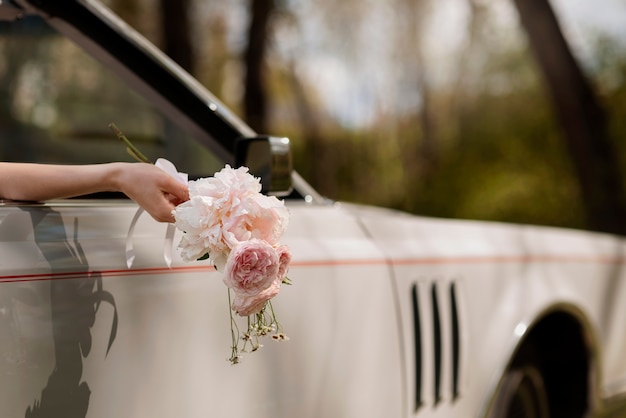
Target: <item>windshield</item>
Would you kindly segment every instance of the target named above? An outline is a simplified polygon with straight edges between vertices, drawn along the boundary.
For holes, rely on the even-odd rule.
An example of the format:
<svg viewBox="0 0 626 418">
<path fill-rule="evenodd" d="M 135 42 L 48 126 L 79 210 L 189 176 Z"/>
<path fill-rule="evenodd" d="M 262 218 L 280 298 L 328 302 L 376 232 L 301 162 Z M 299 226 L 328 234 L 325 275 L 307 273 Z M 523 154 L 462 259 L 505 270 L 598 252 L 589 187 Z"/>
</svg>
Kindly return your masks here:
<svg viewBox="0 0 626 418">
<path fill-rule="evenodd" d="M 168 158 L 182 171 L 194 177 L 210 176 L 225 165 L 207 148 L 195 140 L 143 98 L 130 89 L 126 83 L 67 39 L 59 35 L 40 18 L 33 16 L 13 22 L 0 22 L 0 161 L 11 161 L 76 164 L 101 163 L 113 161 L 134 161 L 107 125 L 114 122 L 136 146 L 153 161 L 160 157 Z"/>
</svg>

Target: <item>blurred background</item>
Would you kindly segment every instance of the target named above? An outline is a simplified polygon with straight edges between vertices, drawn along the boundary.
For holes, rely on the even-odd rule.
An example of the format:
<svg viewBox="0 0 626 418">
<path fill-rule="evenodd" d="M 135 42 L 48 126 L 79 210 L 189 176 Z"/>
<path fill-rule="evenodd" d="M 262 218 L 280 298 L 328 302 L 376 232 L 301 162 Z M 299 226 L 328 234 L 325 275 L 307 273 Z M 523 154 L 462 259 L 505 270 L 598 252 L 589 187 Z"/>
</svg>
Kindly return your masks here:
<svg viewBox="0 0 626 418">
<path fill-rule="evenodd" d="M 260 133 L 291 137 L 297 171 L 327 198 L 382 206 L 430 216 L 477 219 L 561 226 L 626 234 L 626 209 L 624 190 L 626 171 L 626 2 L 620 0 L 241 0 L 107 0 L 106 4 L 183 66 Z"/>
</svg>

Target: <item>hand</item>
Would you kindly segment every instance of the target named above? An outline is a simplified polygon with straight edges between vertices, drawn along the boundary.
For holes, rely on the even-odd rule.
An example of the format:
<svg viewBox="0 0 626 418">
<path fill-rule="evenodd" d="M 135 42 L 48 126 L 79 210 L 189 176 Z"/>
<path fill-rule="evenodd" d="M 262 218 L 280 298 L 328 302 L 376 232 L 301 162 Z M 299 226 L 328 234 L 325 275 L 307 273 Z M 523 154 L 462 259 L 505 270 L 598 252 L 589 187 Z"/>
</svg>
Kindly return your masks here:
<svg viewBox="0 0 626 418">
<path fill-rule="evenodd" d="M 190 199 L 187 186 L 161 169 L 151 164 L 143 163 L 115 163 L 115 182 L 117 189 L 125 194 L 143 208 L 156 220 L 160 222 L 175 222 L 172 212 L 177 205 Z"/>
</svg>

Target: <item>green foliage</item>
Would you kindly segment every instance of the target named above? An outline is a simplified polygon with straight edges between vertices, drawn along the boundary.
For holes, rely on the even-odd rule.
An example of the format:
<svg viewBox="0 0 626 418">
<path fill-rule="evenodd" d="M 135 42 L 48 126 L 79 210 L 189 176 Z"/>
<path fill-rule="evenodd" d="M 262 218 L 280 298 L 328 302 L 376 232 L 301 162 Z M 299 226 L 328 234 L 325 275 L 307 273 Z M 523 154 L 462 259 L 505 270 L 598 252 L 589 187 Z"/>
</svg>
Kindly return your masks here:
<svg viewBox="0 0 626 418">
<path fill-rule="evenodd" d="M 318 153 L 314 154 L 297 132 L 293 133 L 296 168 L 323 194 L 331 198 L 390 207 L 429 216 L 476 219 L 584 228 L 584 215 L 578 188 L 560 129 L 556 124 L 550 103 L 530 58 L 521 51 L 505 57 L 488 69 L 470 96 L 438 89 L 433 96 L 438 157 L 435 162 L 424 161 L 419 155 L 422 133 L 418 115 L 409 115 L 402 121 L 394 121 L 395 129 L 389 130 L 389 121 L 384 121 L 368 130 L 349 132 L 337 126 L 326 128 L 316 146 Z M 611 95 L 608 101 L 613 117 L 611 127 L 615 137 L 626 132 L 624 109 L 626 90 L 622 87 Z M 626 147 L 621 146 L 622 153 L 626 159 Z M 323 175 L 319 176 L 321 164 Z"/>
</svg>

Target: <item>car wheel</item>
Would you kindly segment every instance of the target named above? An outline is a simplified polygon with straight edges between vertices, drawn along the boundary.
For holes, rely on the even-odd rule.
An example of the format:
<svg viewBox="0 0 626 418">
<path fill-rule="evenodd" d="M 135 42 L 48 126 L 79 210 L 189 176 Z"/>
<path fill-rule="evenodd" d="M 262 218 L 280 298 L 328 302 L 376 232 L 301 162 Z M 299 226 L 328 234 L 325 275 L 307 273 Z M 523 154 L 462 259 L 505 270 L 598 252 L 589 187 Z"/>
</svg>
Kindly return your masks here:
<svg viewBox="0 0 626 418">
<path fill-rule="evenodd" d="M 501 387 L 495 402 L 490 418 L 550 418 L 548 399 L 543 380 L 542 375 L 536 367 L 529 365 L 508 370 L 504 376 L 501 383 Z"/>
</svg>

